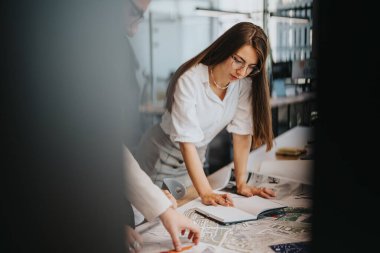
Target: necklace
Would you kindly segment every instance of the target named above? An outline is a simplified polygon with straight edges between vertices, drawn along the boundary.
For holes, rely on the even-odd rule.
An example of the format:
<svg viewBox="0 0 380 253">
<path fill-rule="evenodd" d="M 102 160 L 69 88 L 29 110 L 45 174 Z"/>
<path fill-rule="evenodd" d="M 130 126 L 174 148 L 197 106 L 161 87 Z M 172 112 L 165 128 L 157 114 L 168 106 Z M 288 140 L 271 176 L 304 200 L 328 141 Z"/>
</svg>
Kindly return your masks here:
<svg viewBox="0 0 380 253">
<path fill-rule="evenodd" d="M 213 69 L 211 67 L 210 71 L 212 80 L 214 85 L 219 89 L 224 90 L 228 88 L 230 84 L 229 82 L 225 87 L 223 87 L 221 86 L 216 83 L 213 73 Z"/>
</svg>

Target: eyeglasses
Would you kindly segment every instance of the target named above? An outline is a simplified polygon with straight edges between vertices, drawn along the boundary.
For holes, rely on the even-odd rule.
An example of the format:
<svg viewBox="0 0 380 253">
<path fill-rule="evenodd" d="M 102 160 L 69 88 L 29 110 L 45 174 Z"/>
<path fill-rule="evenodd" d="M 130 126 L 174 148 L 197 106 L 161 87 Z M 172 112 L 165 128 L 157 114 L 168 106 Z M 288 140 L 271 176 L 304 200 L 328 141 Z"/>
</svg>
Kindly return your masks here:
<svg viewBox="0 0 380 253">
<path fill-rule="evenodd" d="M 231 57 L 233 61 L 232 62 L 232 67 L 235 69 L 244 69 L 246 66 L 246 62 L 240 57 L 236 55 L 232 55 Z M 253 76 L 259 73 L 260 72 L 260 68 L 256 65 L 248 65 L 244 73 L 245 74 L 248 76 Z"/>
<path fill-rule="evenodd" d="M 129 0 L 129 2 L 130 2 L 132 6 L 131 11 L 131 15 L 136 18 L 133 22 L 134 23 L 138 23 L 142 21 L 144 16 L 144 12 L 146 11 L 140 9 L 133 0 Z"/>
</svg>

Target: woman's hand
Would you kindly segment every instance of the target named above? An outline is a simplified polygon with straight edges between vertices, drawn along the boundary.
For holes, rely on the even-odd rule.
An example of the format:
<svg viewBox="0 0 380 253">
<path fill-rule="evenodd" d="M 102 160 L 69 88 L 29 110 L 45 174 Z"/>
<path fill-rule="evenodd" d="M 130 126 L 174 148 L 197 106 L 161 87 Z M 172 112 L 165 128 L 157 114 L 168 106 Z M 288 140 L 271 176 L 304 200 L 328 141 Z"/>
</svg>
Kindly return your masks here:
<svg viewBox="0 0 380 253">
<path fill-rule="evenodd" d="M 250 197 L 256 195 L 261 196 L 259 197 L 269 198 L 274 197 L 276 196 L 274 191 L 269 188 L 261 187 L 248 186 L 247 184 L 243 184 L 243 185 L 237 187 L 237 193 L 244 196 Z"/>
<path fill-rule="evenodd" d="M 143 244 L 143 239 L 140 234 L 131 227 L 127 225 L 125 227 L 126 233 L 126 237 L 127 247 L 129 248 L 129 252 L 133 253 L 137 253 L 141 251 Z"/>
<path fill-rule="evenodd" d="M 193 242 L 196 246 L 199 242 L 200 238 L 200 229 L 198 225 L 188 218 L 182 214 L 173 209 L 174 208 L 169 207 L 164 213 L 159 216 L 165 228 L 171 236 L 173 245 L 177 251 L 181 251 L 181 242 L 179 238 L 179 232 L 183 236 L 188 229 L 188 234 L 187 238 Z"/>
<path fill-rule="evenodd" d="M 167 190 L 163 190 L 164 193 L 167 197 L 172 203 L 172 207 L 175 209 L 176 209 L 178 205 L 177 206 L 177 202 L 173 195 Z"/>
<path fill-rule="evenodd" d="M 211 205 L 215 206 L 219 204 L 219 205 L 226 206 L 233 206 L 233 202 L 231 197 L 228 193 L 224 194 L 219 194 L 212 192 L 208 192 L 210 193 L 203 194 L 201 197 L 202 203 L 206 205 Z"/>
</svg>

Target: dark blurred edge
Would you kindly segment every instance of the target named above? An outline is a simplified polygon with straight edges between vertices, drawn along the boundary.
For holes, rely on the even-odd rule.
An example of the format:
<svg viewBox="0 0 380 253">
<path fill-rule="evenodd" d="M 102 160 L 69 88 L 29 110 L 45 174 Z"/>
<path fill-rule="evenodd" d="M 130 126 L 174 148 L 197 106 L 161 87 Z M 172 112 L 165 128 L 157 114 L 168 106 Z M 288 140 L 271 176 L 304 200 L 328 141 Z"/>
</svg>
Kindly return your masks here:
<svg viewBox="0 0 380 253">
<path fill-rule="evenodd" d="M 313 32 L 318 60 L 318 103 L 319 119 L 317 125 L 317 131 L 314 208 L 313 219 L 313 237 L 312 252 L 375 252 L 379 234 L 379 224 L 378 213 L 374 206 L 379 198 L 378 175 L 378 160 L 379 128 L 375 122 L 378 114 L 378 106 L 375 105 L 379 95 L 379 72 L 378 68 L 379 52 L 379 39 L 374 36 L 378 29 L 376 22 L 377 11 L 366 2 L 326 1 L 314 0 L 315 11 L 317 16 L 313 25 Z"/>
<path fill-rule="evenodd" d="M 121 163 L 122 125 L 120 110 L 122 87 L 128 74 L 122 29 L 124 1 L 41 1 L 4 0 L 0 3 L 1 87 L 0 115 L 1 151 L 1 219 L 0 252 L 125 252 L 123 225 L 126 221 L 126 207 Z"/>
</svg>

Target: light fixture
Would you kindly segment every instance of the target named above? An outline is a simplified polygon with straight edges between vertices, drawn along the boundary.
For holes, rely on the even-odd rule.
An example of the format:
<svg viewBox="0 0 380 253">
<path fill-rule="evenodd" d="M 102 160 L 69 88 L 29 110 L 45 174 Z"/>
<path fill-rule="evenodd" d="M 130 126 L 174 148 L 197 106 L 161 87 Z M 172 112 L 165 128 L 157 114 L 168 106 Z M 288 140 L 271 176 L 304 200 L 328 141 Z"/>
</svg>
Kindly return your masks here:
<svg viewBox="0 0 380 253">
<path fill-rule="evenodd" d="M 212 9 L 206 8 L 196 7 L 195 10 L 195 12 L 199 15 L 211 17 L 237 17 L 250 18 L 252 14 L 248 13 L 238 12 L 232 11 L 228 11 L 216 9 Z"/>
</svg>

